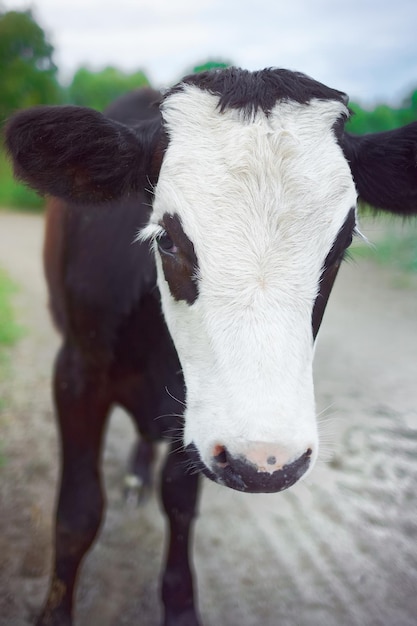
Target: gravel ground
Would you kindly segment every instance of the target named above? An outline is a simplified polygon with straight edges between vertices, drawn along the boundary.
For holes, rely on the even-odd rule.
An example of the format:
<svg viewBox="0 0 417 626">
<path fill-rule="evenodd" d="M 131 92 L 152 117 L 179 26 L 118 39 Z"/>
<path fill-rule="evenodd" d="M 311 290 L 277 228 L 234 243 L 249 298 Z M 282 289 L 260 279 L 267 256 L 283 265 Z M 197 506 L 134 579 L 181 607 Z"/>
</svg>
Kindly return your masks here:
<svg viewBox="0 0 417 626">
<path fill-rule="evenodd" d="M 362 260 L 343 267 L 329 305 L 319 339 L 315 371 L 318 409 L 323 443 L 322 459 L 309 479 L 285 493 L 273 495 L 242 495 L 205 481 L 195 533 L 195 562 L 202 619 L 207 626 L 416 626 L 417 620 L 417 278 L 400 276 Z M 50 564 L 53 506 L 58 467 L 58 450 L 50 391 L 51 364 L 59 342 L 48 317 L 40 259 L 43 225 L 41 217 L 0 212 L 0 262 L 21 288 L 15 300 L 19 319 L 27 332 L 13 353 L 11 377 L 0 382 L 0 437 L 6 462 L 0 470 L 0 626 L 26 626 L 32 623 L 45 595 Z M 164 522 L 155 496 L 141 509 L 124 504 L 122 494 L 123 475 L 133 431 L 127 415 L 116 409 L 109 428 L 104 462 L 108 501 L 107 517 L 99 539 L 86 560 L 79 582 L 76 617 L 76 626 L 156 626 L 160 619 L 158 580 L 163 550 Z M 366 232 L 371 239 L 379 235 L 373 226 Z"/>
</svg>

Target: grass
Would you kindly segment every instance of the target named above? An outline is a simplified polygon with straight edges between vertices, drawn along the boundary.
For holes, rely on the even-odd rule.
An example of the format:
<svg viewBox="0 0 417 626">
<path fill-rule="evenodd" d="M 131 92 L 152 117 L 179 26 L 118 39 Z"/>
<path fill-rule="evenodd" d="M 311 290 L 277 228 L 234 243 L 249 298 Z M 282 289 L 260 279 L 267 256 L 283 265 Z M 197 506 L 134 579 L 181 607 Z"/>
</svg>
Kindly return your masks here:
<svg viewBox="0 0 417 626">
<path fill-rule="evenodd" d="M 44 205 L 44 200 L 33 191 L 24 185 L 16 181 L 13 176 L 12 168 L 0 143 L 0 206 L 16 209 L 23 209 L 33 211 L 41 211 Z"/>
<path fill-rule="evenodd" d="M 10 349 L 18 340 L 22 334 L 22 328 L 16 323 L 12 300 L 13 295 L 17 292 L 17 288 L 2 268 L 0 268 L 0 376 L 4 377 L 7 366 Z"/>
<path fill-rule="evenodd" d="M 4 270 L 0 268 L 0 346 L 12 346 L 20 336 L 20 330 L 18 326 L 15 322 L 13 309 L 11 299 L 14 293 L 16 293 L 17 289 L 15 285 L 8 276 Z"/>
<path fill-rule="evenodd" d="M 352 255 L 357 258 L 365 258 L 370 259 L 382 265 L 387 266 L 404 273 L 417 273 L 417 220 L 402 221 L 389 218 L 384 218 L 380 215 L 374 219 L 374 225 L 378 219 L 378 230 L 382 232 L 374 242 L 371 234 L 370 239 L 373 245 L 368 245 L 361 242 L 354 242 L 351 249 Z M 368 229 L 364 228 L 365 235 Z"/>
<path fill-rule="evenodd" d="M 372 258 L 382 265 L 389 265 L 404 272 L 417 272 L 417 233 L 402 237 L 396 236 L 388 237 L 376 244 L 374 248 L 370 247 L 367 248 L 363 247 L 355 249 L 355 254 L 362 257 Z"/>
<path fill-rule="evenodd" d="M 18 341 L 22 334 L 22 328 L 16 323 L 12 300 L 13 296 L 16 292 L 17 288 L 2 268 L 0 268 L 0 384 L 0 394 L 5 387 L 5 382 L 9 375 L 9 363 L 10 349 Z M 4 443 L 0 437 L 0 470 L 6 463 L 6 458 L 4 450 Z M 0 413 L 5 407 L 5 402 L 4 398 L 0 396 Z"/>
</svg>

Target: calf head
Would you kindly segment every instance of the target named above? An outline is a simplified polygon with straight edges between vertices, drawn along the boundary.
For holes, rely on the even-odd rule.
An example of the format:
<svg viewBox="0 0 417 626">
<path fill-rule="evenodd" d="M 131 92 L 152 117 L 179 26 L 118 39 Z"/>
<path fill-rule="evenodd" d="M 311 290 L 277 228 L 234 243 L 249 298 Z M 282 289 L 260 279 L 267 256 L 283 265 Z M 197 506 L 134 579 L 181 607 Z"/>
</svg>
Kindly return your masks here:
<svg viewBox="0 0 417 626">
<path fill-rule="evenodd" d="M 147 186 L 152 198 L 151 221 L 139 237 L 154 247 L 163 311 L 183 368 L 187 403 L 184 416 L 184 442 L 199 469 L 218 482 L 242 491 L 274 492 L 289 487 L 312 468 L 318 452 L 312 369 L 314 343 L 337 270 L 355 231 L 357 195 L 378 208 L 406 214 L 417 211 L 417 124 L 386 133 L 358 138 L 346 134 L 343 125 L 349 115 L 346 96 L 301 74 L 278 69 L 251 73 L 233 68 L 188 77 L 166 94 L 161 105 L 162 118 L 131 129 L 90 110 L 74 107 L 46 107 L 20 112 L 9 123 L 6 136 L 17 175 L 40 191 L 76 201 L 104 201 Z"/>
</svg>

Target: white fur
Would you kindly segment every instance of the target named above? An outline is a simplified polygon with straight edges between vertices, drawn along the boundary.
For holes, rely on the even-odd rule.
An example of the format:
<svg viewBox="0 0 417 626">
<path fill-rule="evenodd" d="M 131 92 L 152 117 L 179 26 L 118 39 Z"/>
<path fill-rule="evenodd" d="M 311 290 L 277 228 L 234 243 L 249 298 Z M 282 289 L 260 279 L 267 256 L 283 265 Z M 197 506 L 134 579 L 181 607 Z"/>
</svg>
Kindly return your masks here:
<svg viewBox="0 0 417 626">
<path fill-rule="evenodd" d="M 192 86 L 186 86 L 183 92 L 174 93 L 164 102 L 163 113 L 170 139 L 156 188 L 153 213 L 145 235 L 153 234 L 165 213 L 177 213 L 181 218 L 184 230 L 194 245 L 199 265 L 199 296 L 192 306 L 172 298 L 157 255 L 158 278 L 163 310 L 183 368 L 187 392 L 184 439 L 186 444 L 193 442 L 208 465 L 214 444 L 224 445 L 232 453 L 241 453 L 253 442 L 273 442 L 287 450 L 289 460 L 296 459 L 310 447 L 313 451 L 312 466 L 318 451 L 312 372 L 313 347 L 311 317 L 324 260 L 351 207 L 356 205 L 356 193 L 348 165 L 332 131 L 332 126 L 346 108 L 340 102 L 314 100 L 306 105 L 289 102 L 279 102 L 268 117 L 260 110 L 249 121 L 237 110 L 218 111 L 218 97 Z"/>
</svg>

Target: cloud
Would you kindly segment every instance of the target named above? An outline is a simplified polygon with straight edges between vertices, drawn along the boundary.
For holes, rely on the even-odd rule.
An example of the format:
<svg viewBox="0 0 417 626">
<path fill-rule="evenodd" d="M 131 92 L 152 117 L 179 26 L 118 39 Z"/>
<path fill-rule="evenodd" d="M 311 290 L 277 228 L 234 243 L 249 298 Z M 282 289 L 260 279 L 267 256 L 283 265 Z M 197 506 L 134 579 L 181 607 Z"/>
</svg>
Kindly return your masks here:
<svg viewBox="0 0 417 626">
<path fill-rule="evenodd" d="M 291 0 L 285 3 L 274 0 L 231 0 L 227 2 L 216 0 L 120 0 L 110 5 L 94 0 L 36 0 L 38 20 L 52 35 L 58 65 L 68 76 L 78 65 L 87 63 L 97 68 L 112 64 L 128 70 L 144 68 L 156 85 L 173 83 L 191 66 L 208 58 L 224 58 L 249 69 L 274 65 L 303 71 L 317 79 L 366 100 L 395 97 L 404 85 L 417 84 L 417 39 L 414 34 L 417 21 L 417 3 L 413 0 L 398 0 L 394 3 L 382 3 L 378 0 L 350 0 L 347 4 L 330 0 Z M 16 7 L 27 4 L 24 0 L 15 0 L 12 4 Z"/>
</svg>

